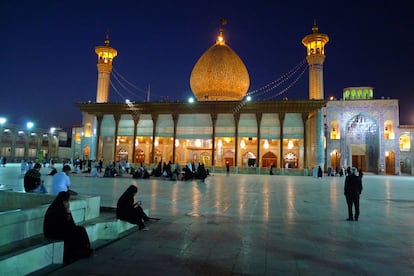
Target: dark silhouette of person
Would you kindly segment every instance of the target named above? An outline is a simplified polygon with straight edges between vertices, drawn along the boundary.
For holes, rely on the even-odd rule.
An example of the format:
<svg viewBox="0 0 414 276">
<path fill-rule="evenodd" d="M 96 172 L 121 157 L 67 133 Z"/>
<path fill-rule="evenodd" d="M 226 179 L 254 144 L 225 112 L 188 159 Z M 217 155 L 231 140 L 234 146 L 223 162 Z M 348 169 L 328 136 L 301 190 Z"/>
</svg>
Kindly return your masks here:
<svg viewBox="0 0 414 276">
<path fill-rule="evenodd" d="M 229 174 L 230 172 L 230 162 L 228 161 L 226 161 L 226 173 Z"/>
<path fill-rule="evenodd" d="M 134 203 L 134 196 L 138 193 L 138 189 L 135 185 L 130 185 L 123 194 L 122 194 L 117 203 L 116 215 L 118 219 L 134 224 L 138 224 L 139 230 L 143 230 L 147 227 L 144 222 L 148 222 L 151 219 L 160 220 L 156 218 L 151 218 L 147 216 L 147 215 L 143 210 L 141 206 L 140 202 Z"/>
<path fill-rule="evenodd" d="M 89 238 L 85 228 L 81 226 L 76 225 L 71 214 L 69 201 L 70 193 L 64 191 L 59 193 L 47 210 L 45 214 L 43 228 L 45 238 L 64 240 L 64 263 L 67 264 L 71 263 L 81 258 L 86 258 L 91 256 L 95 252 L 91 248 Z"/>
<path fill-rule="evenodd" d="M 273 172 L 274 167 L 275 167 L 273 163 L 273 161 L 270 165 L 269 175 L 270 174 L 271 175 L 275 174 Z"/>
<path fill-rule="evenodd" d="M 321 166 L 318 166 L 318 171 L 317 176 L 318 178 L 322 178 L 323 174 L 323 170 L 322 172 Z"/>
<path fill-rule="evenodd" d="M 348 216 L 347 220 L 349 221 L 356 220 L 357 222 L 360 214 L 359 205 L 359 199 L 363 188 L 362 185 L 361 177 L 356 175 L 357 169 L 353 167 L 348 171 L 350 171 L 349 175 L 346 176 L 344 188 L 344 196 L 345 194 L 348 210 Z M 355 218 L 353 215 L 353 206 L 355 209 Z"/>
<path fill-rule="evenodd" d="M 197 168 L 197 174 L 198 178 L 202 180 L 202 182 L 205 182 L 205 180 L 207 177 L 207 172 L 205 168 L 204 164 L 199 164 L 199 166 Z"/>
</svg>

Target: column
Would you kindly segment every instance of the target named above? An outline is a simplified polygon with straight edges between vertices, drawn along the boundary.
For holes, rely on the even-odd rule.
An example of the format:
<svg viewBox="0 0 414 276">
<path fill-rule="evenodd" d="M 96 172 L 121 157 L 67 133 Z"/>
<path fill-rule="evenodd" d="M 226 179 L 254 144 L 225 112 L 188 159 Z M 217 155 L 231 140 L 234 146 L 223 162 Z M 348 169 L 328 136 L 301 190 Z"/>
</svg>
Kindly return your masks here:
<svg viewBox="0 0 414 276">
<path fill-rule="evenodd" d="M 96 116 L 97 122 L 97 128 L 96 139 L 95 144 L 96 142 L 95 149 L 96 149 L 95 154 L 95 159 L 98 160 L 102 159 L 102 141 L 101 132 L 101 128 L 103 117 L 101 114 Z M 81 146 L 81 151 L 83 151 L 83 149 Z M 92 146 L 91 149 L 92 151 Z"/>
<path fill-rule="evenodd" d="M 134 127 L 133 134 L 133 141 L 132 154 L 132 158 L 131 163 L 133 163 L 134 165 L 136 158 L 136 146 L 137 132 L 137 128 L 139 121 L 139 115 L 135 114 L 133 114 Z"/>
<path fill-rule="evenodd" d="M 152 142 L 151 148 L 152 154 L 151 163 L 154 163 L 155 157 L 155 148 L 154 144 L 156 137 L 156 127 L 158 118 L 158 114 L 152 114 L 153 127 Z"/>
<path fill-rule="evenodd" d="M 117 151 L 117 146 L 118 134 L 118 130 L 120 118 L 121 116 L 119 114 L 115 114 L 113 115 L 115 122 L 115 128 L 114 141 L 114 145 L 113 160 L 116 161 Z"/>
<path fill-rule="evenodd" d="M 216 130 L 216 126 L 217 118 L 218 118 L 217 114 L 211 114 L 212 126 L 212 146 L 211 163 L 212 169 L 214 168 L 215 164 L 215 146 Z"/>
<path fill-rule="evenodd" d="M 257 127 L 257 152 L 256 167 L 258 168 L 259 174 L 260 172 L 260 161 L 261 153 L 260 149 L 261 141 L 261 133 L 260 131 L 261 127 L 262 113 L 256 113 Z"/>
<path fill-rule="evenodd" d="M 179 116 L 179 114 L 172 114 L 173 122 L 174 125 L 173 130 L 173 154 L 172 161 L 174 165 L 176 162 L 176 141 L 177 127 Z"/>
<path fill-rule="evenodd" d="M 234 116 L 235 128 L 235 161 L 234 165 L 237 169 L 238 165 L 238 146 L 239 148 L 238 141 L 238 126 L 240 118 L 240 114 L 238 113 L 236 113 L 232 116 Z"/>
<path fill-rule="evenodd" d="M 284 123 L 285 113 L 279 113 L 280 129 L 280 151 L 279 155 L 280 163 L 280 168 L 283 169 L 283 139 L 284 133 L 283 135 Z"/>
</svg>

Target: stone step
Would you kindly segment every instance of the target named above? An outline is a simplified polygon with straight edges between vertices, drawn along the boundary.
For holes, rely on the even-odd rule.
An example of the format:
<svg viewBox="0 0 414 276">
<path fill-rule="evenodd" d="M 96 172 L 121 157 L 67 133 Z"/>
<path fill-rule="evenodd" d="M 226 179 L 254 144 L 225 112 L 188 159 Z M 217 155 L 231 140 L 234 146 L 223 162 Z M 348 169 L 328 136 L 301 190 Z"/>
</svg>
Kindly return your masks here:
<svg viewBox="0 0 414 276">
<path fill-rule="evenodd" d="M 6 245 L 0 246 L 0 275 L 25 275 L 31 273 L 34 275 L 40 275 L 46 271 L 52 271 L 61 267 L 63 263 L 63 241 L 50 240 L 44 237 L 42 233 L 28 238 L 10 243 Z M 101 208 L 100 216 L 96 218 L 77 224 L 84 226 L 89 236 L 93 249 L 97 250 L 111 243 L 136 230 L 137 226 L 124 221 L 116 219 L 115 209 L 111 208 Z M 149 210 L 144 210 L 148 214 Z"/>
</svg>

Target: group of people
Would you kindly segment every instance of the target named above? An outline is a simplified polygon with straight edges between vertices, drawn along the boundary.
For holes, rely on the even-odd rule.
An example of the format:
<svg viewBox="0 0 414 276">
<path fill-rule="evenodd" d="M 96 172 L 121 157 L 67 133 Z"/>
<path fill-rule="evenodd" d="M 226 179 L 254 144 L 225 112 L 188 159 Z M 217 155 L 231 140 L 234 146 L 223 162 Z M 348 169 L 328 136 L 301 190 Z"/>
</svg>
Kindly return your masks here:
<svg viewBox="0 0 414 276">
<path fill-rule="evenodd" d="M 68 264 L 80 258 L 84 258 L 93 255 L 93 250 L 91 247 L 88 235 L 84 227 L 76 225 L 71 214 L 69 201 L 71 195 L 77 195 L 76 192 L 70 189 L 71 184 L 69 176 L 71 169 L 69 165 L 64 165 L 61 172 L 54 174 L 52 184 L 53 194 L 57 196 L 46 212 L 44 220 L 44 233 L 45 237 L 55 239 L 60 239 L 64 241 L 64 262 Z M 150 218 L 144 211 L 139 201 L 135 203 L 134 198 L 138 192 L 138 188 L 134 185 L 130 185 L 121 196 L 117 202 L 116 217 L 121 220 L 138 225 L 139 230 L 148 230 L 147 224 L 152 220 L 159 220 L 159 218 Z M 344 187 L 344 193 L 348 209 L 348 221 L 358 221 L 360 212 L 359 207 L 359 199 L 363 188 L 362 183 L 363 173 L 355 168 L 348 167 L 346 171 L 346 175 Z M 33 167 L 26 172 L 24 178 L 24 185 L 26 192 L 33 193 L 48 193 L 41 178 L 40 170 L 41 168 L 41 163 L 35 163 Z M 199 164 L 196 172 L 187 165 L 183 170 L 185 175 L 204 174 L 200 177 L 204 181 L 207 174 L 203 164 Z M 175 169 L 171 174 L 179 173 L 177 165 Z"/>
<path fill-rule="evenodd" d="M 64 263 L 69 264 L 81 258 L 86 258 L 93 255 L 94 251 L 91 247 L 89 238 L 85 228 L 75 223 L 70 210 L 70 196 L 79 194 L 69 188 L 71 185 L 69 176 L 71 169 L 69 165 L 64 165 L 61 172 L 56 173 L 53 177 L 52 183 L 53 193 L 56 197 L 47 210 L 45 214 L 43 228 L 45 238 L 64 240 Z M 116 212 L 116 217 L 121 220 L 138 225 L 139 230 L 148 230 L 146 224 L 152 220 L 159 220 L 159 218 L 150 218 L 144 211 L 141 206 L 141 202 L 134 202 L 134 198 L 138 191 L 136 186 L 130 185 L 118 200 Z M 33 193 L 48 193 L 40 176 L 41 163 L 36 163 L 32 169 L 28 170 L 25 175 L 24 184 L 26 192 Z"/>
<path fill-rule="evenodd" d="M 48 193 L 48 192 L 44 184 L 44 180 L 41 179 L 41 175 L 40 171 L 42 167 L 40 163 L 35 163 L 33 168 L 27 170 L 27 171 L 24 175 L 24 188 L 27 193 Z M 71 182 L 69 176 L 72 168 L 68 165 L 64 165 L 61 172 L 56 171 L 53 175 L 52 184 L 52 191 L 54 195 L 58 195 L 62 191 L 68 192 L 73 195 L 77 194 L 76 192 L 70 189 Z"/>
<path fill-rule="evenodd" d="M 171 161 L 167 163 L 160 161 L 156 167 L 150 172 L 146 169 L 144 165 L 141 163 L 140 167 L 133 171 L 132 176 L 134 178 L 141 178 L 145 179 L 151 177 L 157 177 L 172 180 L 174 181 L 179 180 L 186 180 L 199 179 L 204 182 L 209 174 L 209 170 L 205 168 L 204 163 L 188 163 L 182 170 L 179 163 L 176 163 L 174 167 Z"/>
</svg>

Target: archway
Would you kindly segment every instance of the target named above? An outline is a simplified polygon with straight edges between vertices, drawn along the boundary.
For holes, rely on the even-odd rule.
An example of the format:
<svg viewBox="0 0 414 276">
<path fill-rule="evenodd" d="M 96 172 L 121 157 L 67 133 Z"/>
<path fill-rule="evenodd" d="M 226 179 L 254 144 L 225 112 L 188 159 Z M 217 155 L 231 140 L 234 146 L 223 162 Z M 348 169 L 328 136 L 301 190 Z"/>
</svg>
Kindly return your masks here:
<svg viewBox="0 0 414 276">
<path fill-rule="evenodd" d="M 124 148 L 121 147 L 117 153 L 116 160 L 119 161 L 128 161 L 128 151 Z"/>
<path fill-rule="evenodd" d="M 297 158 L 296 154 L 292 153 L 293 152 L 288 152 L 284 157 L 284 161 L 283 159 L 284 164 L 284 168 L 297 168 L 298 166 Z"/>
<path fill-rule="evenodd" d="M 276 167 L 277 163 L 278 165 L 277 161 L 277 157 L 274 153 L 269 151 L 270 152 L 267 152 L 262 156 L 261 167 L 271 167 L 269 166 L 273 163 Z"/>
<path fill-rule="evenodd" d="M 90 147 L 88 146 L 84 146 L 83 149 L 83 158 L 84 160 L 88 160 L 90 156 Z"/>
<path fill-rule="evenodd" d="M 256 164 L 256 156 L 251 152 L 246 152 L 242 157 L 242 165 L 246 167 L 254 167 Z"/>
<path fill-rule="evenodd" d="M 350 119 L 346 128 L 346 136 L 350 160 L 352 166 L 362 169 L 364 171 L 373 172 L 377 172 L 378 168 L 379 152 L 379 127 L 376 121 L 367 114 L 359 114 Z"/>
<path fill-rule="evenodd" d="M 341 167 L 340 158 L 341 160 L 341 155 L 340 151 L 335 149 L 330 154 L 330 161 L 331 167 L 337 171 Z"/>
<path fill-rule="evenodd" d="M 145 163 L 145 154 L 143 150 L 138 148 L 137 150 L 136 148 L 135 158 L 135 162 L 136 164 Z"/>
<path fill-rule="evenodd" d="M 231 151 L 226 151 L 224 154 L 224 158 L 225 164 L 229 164 L 231 166 L 235 165 L 234 164 L 234 153 Z"/>
<path fill-rule="evenodd" d="M 385 156 L 385 162 L 386 164 L 385 173 L 391 175 L 395 175 L 395 153 L 392 151 L 386 151 Z"/>
</svg>

